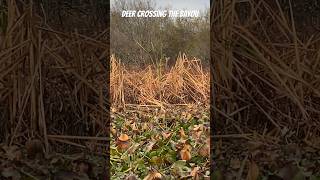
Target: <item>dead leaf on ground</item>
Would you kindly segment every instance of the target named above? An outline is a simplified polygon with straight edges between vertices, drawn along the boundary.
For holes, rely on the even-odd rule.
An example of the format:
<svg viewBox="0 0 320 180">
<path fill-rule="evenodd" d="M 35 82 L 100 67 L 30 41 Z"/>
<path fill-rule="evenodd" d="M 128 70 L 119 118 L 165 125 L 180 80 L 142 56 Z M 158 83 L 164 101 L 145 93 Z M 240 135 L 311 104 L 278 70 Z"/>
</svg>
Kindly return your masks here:
<svg viewBox="0 0 320 180">
<path fill-rule="evenodd" d="M 130 139 L 128 135 L 126 134 L 121 134 L 118 138 L 119 141 L 125 142 L 129 140 Z"/>
<path fill-rule="evenodd" d="M 188 144 L 185 144 L 183 148 L 185 150 L 191 151 L 192 147 Z"/>
<path fill-rule="evenodd" d="M 187 144 L 185 144 L 183 148 L 180 152 L 180 157 L 182 160 L 186 160 L 187 161 L 191 159 L 191 146 Z"/>
<path fill-rule="evenodd" d="M 201 125 L 194 125 L 193 129 L 192 130 L 192 137 L 197 140 L 200 140 L 200 138 L 204 131 L 203 132 L 204 128 L 203 124 L 199 124 Z"/>
<path fill-rule="evenodd" d="M 138 131 L 139 129 L 137 127 L 135 122 L 134 121 L 131 125 L 132 130 L 134 131 Z"/>
<path fill-rule="evenodd" d="M 116 143 L 119 150 L 125 150 L 129 148 L 130 144 L 129 139 L 130 139 L 128 135 L 124 134 L 121 134 L 118 138 L 118 139 Z"/>
<path fill-rule="evenodd" d="M 152 172 L 148 174 L 143 180 L 161 180 L 162 179 L 162 175 L 158 172 Z"/>
<path fill-rule="evenodd" d="M 199 180 L 199 173 L 200 167 L 194 167 L 191 172 L 190 174 L 193 178 L 195 180 Z"/>
<path fill-rule="evenodd" d="M 162 132 L 162 135 L 164 139 L 168 139 L 172 134 L 171 132 Z"/>
<path fill-rule="evenodd" d="M 185 150 L 181 150 L 180 152 L 180 156 L 182 160 L 186 160 L 187 161 L 191 159 L 191 153 L 189 151 Z"/>
<path fill-rule="evenodd" d="M 151 141 L 147 144 L 146 148 L 146 152 L 150 152 L 153 148 L 156 143 L 155 141 Z"/>
</svg>

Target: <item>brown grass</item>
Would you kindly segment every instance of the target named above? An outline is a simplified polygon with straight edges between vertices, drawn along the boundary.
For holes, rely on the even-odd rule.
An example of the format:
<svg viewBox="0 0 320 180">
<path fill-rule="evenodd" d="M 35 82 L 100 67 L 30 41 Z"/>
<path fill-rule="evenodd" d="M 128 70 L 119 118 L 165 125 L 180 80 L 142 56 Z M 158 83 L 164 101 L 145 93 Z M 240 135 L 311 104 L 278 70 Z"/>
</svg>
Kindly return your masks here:
<svg viewBox="0 0 320 180">
<path fill-rule="evenodd" d="M 274 136 L 280 136 L 284 134 L 283 129 L 292 134 L 291 138 L 305 138 L 318 137 L 320 131 L 319 127 L 320 104 L 319 100 L 320 94 L 319 76 L 320 72 L 319 49 L 320 42 L 319 35 L 305 33 L 306 29 L 298 29 L 297 12 L 293 11 L 292 1 L 286 3 L 287 10 L 276 1 L 256 1 L 252 0 L 240 2 L 230 0 L 226 1 L 219 0 L 212 7 L 212 22 L 211 26 L 212 30 L 211 41 L 212 46 L 213 74 L 212 80 L 214 87 L 212 91 L 214 117 L 218 119 L 213 121 L 216 131 L 225 134 L 253 132 L 257 132 L 264 136 L 268 133 L 277 132 Z M 229 121 L 234 128 L 225 128 Z"/>
<path fill-rule="evenodd" d="M 174 66 L 168 68 L 166 64 L 159 68 L 150 65 L 143 69 L 136 69 L 125 66 L 122 62 L 113 55 L 111 58 L 111 76 L 110 74 L 111 82 L 111 96 L 112 104 L 118 106 L 124 106 L 127 104 L 154 105 L 163 107 L 170 104 L 188 104 L 193 103 L 208 105 L 209 103 L 209 71 L 202 68 L 201 60 L 195 58 L 191 60 L 186 57 L 186 55 L 179 55 Z"/>
<path fill-rule="evenodd" d="M 64 32 L 55 30 L 46 23 L 43 18 L 39 17 L 33 8 L 33 4 L 25 4 L 18 9 L 16 1 L 8 1 L 7 17 L 7 25 L 4 32 L 0 34 L 0 136 L 1 142 L 17 143 L 24 142 L 28 139 L 37 137 L 45 141 L 47 151 L 49 142 L 56 142 L 50 135 L 99 136 L 103 135 L 107 137 L 107 93 L 106 93 L 108 75 L 106 65 L 103 65 L 102 59 L 106 59 L 108 46 L 103 39 L 105 32 L 100 33 L 96 36 L 86 36 L 75 31 L 69 32 Z"/>
</svg>

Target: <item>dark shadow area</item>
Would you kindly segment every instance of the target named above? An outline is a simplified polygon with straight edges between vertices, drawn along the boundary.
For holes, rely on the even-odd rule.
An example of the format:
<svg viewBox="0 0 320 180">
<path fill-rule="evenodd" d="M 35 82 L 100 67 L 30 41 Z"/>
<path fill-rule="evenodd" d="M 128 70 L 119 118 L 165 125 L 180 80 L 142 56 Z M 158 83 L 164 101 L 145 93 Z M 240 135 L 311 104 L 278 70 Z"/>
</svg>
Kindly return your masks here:
<svg viewBox="0 0 320 180">
<path fill-rule="evenodd" d="M 0 179 L 18 178 L 23 179 L 31 178 L 50 179 L 59 179 L 59 177 L 91 179 L 101 179 L 107 176 L 108 168 L 109 130 L 109 18 L 109 1 L 94 1 L 72 0 L 65 1 L 53 0 L 36 0 L 32 1 L 0 0 L 0 122 L 1 154 Z"/>
<path fill-rule="evenodd" d="M 319 71 L 320 62 L 319 57 L 319 6 L 318 1 L 256 1 L 252 0 L 242 1 L 215 1 L 211 5 L 211 60 L 212 66 L 211 75 L 211 107 L 212 147 L 211 151 L 213 175 L 215 179 L 264 179 L 270 179 L 319 178 L 320 166 L 318 158 L 320 146 L 319 139 L 320 96 Z"/>
</svg>

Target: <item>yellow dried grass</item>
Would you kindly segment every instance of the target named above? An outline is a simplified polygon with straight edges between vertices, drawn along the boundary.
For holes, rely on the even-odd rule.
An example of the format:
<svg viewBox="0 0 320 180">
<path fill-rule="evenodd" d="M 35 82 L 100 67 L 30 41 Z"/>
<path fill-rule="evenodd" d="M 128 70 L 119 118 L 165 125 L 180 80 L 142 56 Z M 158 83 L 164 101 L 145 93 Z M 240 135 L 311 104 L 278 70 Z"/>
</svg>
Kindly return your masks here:
<svg viewBox="0 0 320 180">
<path fill-rule="evenodd" d="M 202 68 L 201 60 L 195 58 L 190 60 L 184 55 L 179 55 L 174 66 L 168 69 L 161 69 L 161 74 L 156 67 L 150 65 L 144 69 L 137 70 L 132 68 L 127 67 L 121 63 L 122 62 L 113 55 L 111 57 L 111 73 L 110 75 L 111 99 L 113 106 L 124 106 L 127 104 L 132 104 L 155 105 L 163 107 L 163 106 L 171 104 L 199 104 L 208 105 L 209 103 L 210 80 L 209 71 Z"/>
</svg>

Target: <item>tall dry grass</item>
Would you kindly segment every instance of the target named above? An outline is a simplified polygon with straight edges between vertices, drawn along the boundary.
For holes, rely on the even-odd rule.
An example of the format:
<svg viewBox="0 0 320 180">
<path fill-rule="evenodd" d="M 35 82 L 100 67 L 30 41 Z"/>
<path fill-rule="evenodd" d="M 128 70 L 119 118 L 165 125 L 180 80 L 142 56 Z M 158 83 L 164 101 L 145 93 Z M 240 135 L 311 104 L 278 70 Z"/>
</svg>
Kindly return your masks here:
<svg viewBox="0 0 320 180">
<path fill-rule="evenodd" d="M 319 53 L 320 41 L 318 33 L 310 34 L 305 33 L 306 29 L 297 29 L 297 24 L 302 22 L 296 21 L 297 18 L 291 1 L 286 1 L 283 6 L 277 1 L 256 1 L 252 0 L 244 1 L 221 0 L 213 2 L 211 17 L 211 25 L 212 31 L 211 40 L 213 72 L 212 81 L 212 88 L 213 116 L 214 132 L 219 132 L 225 134 L 254 132 L 264 136 L 288 136 L 292 139 L 320 137 L 320 80 L 320 58 Z"/>
<path fill-rule="evenodd" d="M 127 104 L 154 105 L 163 107 L 169 104 L 188 104 L 192 103 L 194 104 L 209 105 L 209 90 L 210 82 L 208 69 L 204 70 L 200 60 L 195 58 L 193 59 L 189 59 L 184 55 L 179 55 L 174 66 L 170 67 L 165 64 L 159 67 L 157 67 L 150 65 L 143 69 L 136 69 L 125 65 L 113 55 L 111 58 L 111 71 L 110 78 L 111 96 L 112 104 L 116 106 L 124 106 Z"/>
<path fill-rule="evenodd" d="M 0 137 L 1 142 L 16 143 L 22 143 L 31 138 L 40 138 L 45 142 L 48 153 L 50 143 L 62 142 L 68 144 L 77 145 L 78 139 L 85 139 L 77 136 L 108 136 L 107 130 L 108 126 L 108 95 L 107 91 L 108 69 L 107 65 L 104 61 L 108 56 L 108 45 L 106 39 L 102 40 L 107 31 L 102 32 L 94 36 L 86 36 L 79 33 L 75 30 L 66 32 L 55 30 L 47 24 L 44 17 L 40 17 L 35 11 L 33 1 L 26 3 L 10 0 L 5 10 L 6 26 L 1 28 L 6 29 L 0 36 Z M 64 138 L 71 136 L 72 140 Z"/>
</svg>

